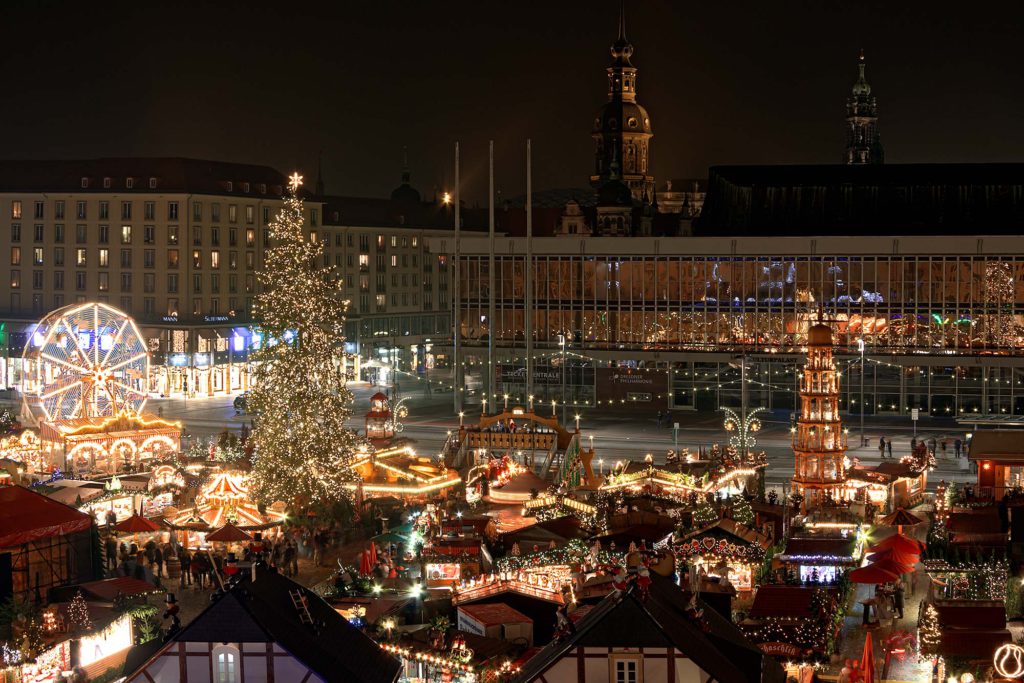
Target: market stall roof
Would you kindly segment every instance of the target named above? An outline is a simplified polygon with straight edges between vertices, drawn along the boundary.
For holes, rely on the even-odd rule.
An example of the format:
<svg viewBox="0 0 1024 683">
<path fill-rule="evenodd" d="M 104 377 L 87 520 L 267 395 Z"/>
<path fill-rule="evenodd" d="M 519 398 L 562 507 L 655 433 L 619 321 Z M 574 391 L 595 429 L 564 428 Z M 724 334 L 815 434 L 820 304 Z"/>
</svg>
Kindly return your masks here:
<svg viewBox="0 0 1024 683">
<path fill-rule="evenodd" d="M 902 534 L 896 533 L 885 538 L 875 543 L 868 548 L 868 552 L 873 553 L 882 551 L 888 549 L 897 549 L 905 553 L 912 554 L 920 554 L 924 548 L 924 544 L 917 540 Z"/>
<path fill-rule="evenodd" d="M 1000 430 L 980 430 L 975 432 L 968 444 L 968 458 L 973 461 L 991 460 L 1001 464 L 1024 464 L 1024 433 L 1020 430 Z"/>
<path fill-rule="evenodd" d="M 918 554 L 914 553 L 909 553 L 899 549 L 894 548 L 890 548 L 868 555 L 869 562 L 878 562 L 884 560 L 890 560 L 899 564 L 910 566 L 916 565 L 920 558 Z"/>
<path fill-rule="evenodd" d="M 684 536 L 683 541 L 698 537 L 705 537 L 733 539 L 738 539 L 749 545 L 756 545 L 766 550 L 771 543 L 768 537 L 732 519 L 723 518 L 705 527 L 691 532 Z"/>
<path fill-rule="evenodd" d="M 42 495 L 20 486 L 8 486 L 0 488 L 0 548 L 7 548 L 32 542 L 45 538 L 71 534 L 88 530 L 94 522 L 92 516 L 51 500 Z"/>
<path fill-rule="evenodd" d="M 787 617 L 803 619 L 811 615 L 811 605 L 813 597 L 817 589 L 812 587 L 794 586 L 779 584 L 767 584 L 760 587 L 754 597 L 754 601 L 748 613 L 749 618 L 758 619 L 768 617 Z"/>
<path fill-rule="evenodd" d="M 80 589 L 87 600 L 93 600 L 103 602 L 113 602 L 118 595 L 131 597 L 162 592 L 160 588 L 146 581 L 131 577 L 117 577 L 52 589 L 50 596 L 50 601 L 61 602 L 70 602 Z"/>
<path fill-rule="evenodd" d="M 206 541 L 211 542 L 223 542 L 227 543 L 247 541 L 252 540 L 252 536 L 240 528 L 229 522 L 212 532 L 206 536 Z"/>
<path fill-rule="evenodd" d="M 886 526 L 912 526 L 923 523 L 924 520 L 907 511 L 903 508 L 899 507 L 895 511 L 884 517 L 880 520 L 880 524 Z"/>
<path fill-rule="evenodd" d="M 853 562 L 857 544 L 856 538 L 851 535 L 847 537 L 794 537 L 790 539 L 780 559 L 784 560 L 795 561 L 820 559 L 827 560 L 831 563 L 848 563 Z"/>
<path fill-rule="evenodd" d="M 880 584 L 889 583 L 895 581 L 899 578 L 900 574 L 895 572 L 890 571 L 883 567 L 873 564 L 869 564 L 850 572 L 849 578 L 853 583 L 872 584 Z"/>
<path fill-rule="evenodd" d="M 888 558 L 884 558 L 873 562 L 867 566 L 878 568 L 888 572 L 900 574 L 901 575 L 913 572 L 913 565 L 904 564 Z"/>
</svg>

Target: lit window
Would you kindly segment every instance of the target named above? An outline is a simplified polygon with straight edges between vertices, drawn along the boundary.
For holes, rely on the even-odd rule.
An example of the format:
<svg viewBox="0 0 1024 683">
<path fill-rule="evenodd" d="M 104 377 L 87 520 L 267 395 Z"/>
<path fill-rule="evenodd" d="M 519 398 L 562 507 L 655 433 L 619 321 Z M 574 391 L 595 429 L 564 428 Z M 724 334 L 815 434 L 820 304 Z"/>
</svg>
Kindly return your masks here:
<svg viewBox="0 0 1024 683">
<path fill-rule="evenodd" d="M 211 253 L 211 268 L 219 268 L 219 250 L 212 250 Z"/>
<path fill-rule="evenodd" d="M 214 649 L 213 653 L 216 665 L 216 683 L 237 683 L 239 679 L 238 676 L 238 653 L 237 649 L 227 646 L 219 646 Z"/>
<path fill-rule="evenodd" d="M 121 229 L 121 244 L 131 244 L 132 240 L 132 225 L 123 225 Z"/>
<path fill-rule="evenodd" d="M 640 671 L 640 662 L 638 658 L 613 658 L 611 661 L 613 668 L 613 672 L 612 680 L 616 683 L 642 683 L 642 675 Z"/>
<path fill-rule="evenodd" d="M 12 203 L 11 214 L 11 218 L 18 219 L 22 218 L 22 202 L 19 200 L 13 200 Z"/>
</svg>

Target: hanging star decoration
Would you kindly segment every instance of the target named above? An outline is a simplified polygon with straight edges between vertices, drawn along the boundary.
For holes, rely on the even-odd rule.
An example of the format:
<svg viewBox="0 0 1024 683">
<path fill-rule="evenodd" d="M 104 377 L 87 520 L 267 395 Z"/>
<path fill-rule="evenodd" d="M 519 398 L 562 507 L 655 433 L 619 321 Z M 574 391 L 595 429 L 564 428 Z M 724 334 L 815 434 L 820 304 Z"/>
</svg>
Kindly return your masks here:
<svg viewBox="0 0 1024 683">
<path fill-rule="evenodd" d="M 292 192 L 296 192 L 299 186 L 303 184 L 303 177 L 296 172 L 292 172 L 294 173 L 289 177 L 289 186 Z"/>
</svg>

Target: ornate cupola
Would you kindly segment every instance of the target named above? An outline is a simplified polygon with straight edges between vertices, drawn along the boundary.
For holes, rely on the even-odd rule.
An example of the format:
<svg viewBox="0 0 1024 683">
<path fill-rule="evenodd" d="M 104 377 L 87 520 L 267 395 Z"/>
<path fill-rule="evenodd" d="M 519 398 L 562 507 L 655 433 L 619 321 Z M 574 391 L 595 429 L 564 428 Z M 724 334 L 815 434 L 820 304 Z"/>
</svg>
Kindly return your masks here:
<svg viewBox="0 0 1024 683">
<path fill-rule="evenodd" d="M 808 336 L 808 356 L 800 385 L 800 415 L 793 431 L 792 444 L 795 456 L 795 469 L 793 483 L 793 491 L 804 496 L 803 511 L 820 507 L 830 500 L 839 501 L 847 499 L 845 456 L 847 441 L 839 416 L 839 379 L 833 360 L 832 329 L 827 325 L 819 323 L 810 328 Z"/>
<path fill-rule="evenodd" d="M 595 144 L 595 168 L 590 182 L 595 189 L 600 189 L 611 177 L 613 159 L 619 162 L 620 181 L 628 187 L 634 199 L 640 201 L 644 195 L 654 196 L 654 178 L 649 173 L 650 140 L 653 136 L 649 113 L 636 101 L 637 70 L 630 61 L 635 49 L 626 36 L 624 7 L 620 7 L 618 36 L 610 48 L 612 60 L 606 70 L 608 79 L 608 102 L 600 109 L 595 118 L 592 134 Z"/>
<path fill-rule="evenodd" d="M 847 136 L 845 158 L 846 164 L 883 164 L 884 154 L 877 125 L 878 115 L 877 99 L 871 94 L 871 88 L 865 78 L 865 57 L 862 49 L 859 58 L 859 77 L 853 86 L 851 96 L 847 102 Z"/>
</svg>

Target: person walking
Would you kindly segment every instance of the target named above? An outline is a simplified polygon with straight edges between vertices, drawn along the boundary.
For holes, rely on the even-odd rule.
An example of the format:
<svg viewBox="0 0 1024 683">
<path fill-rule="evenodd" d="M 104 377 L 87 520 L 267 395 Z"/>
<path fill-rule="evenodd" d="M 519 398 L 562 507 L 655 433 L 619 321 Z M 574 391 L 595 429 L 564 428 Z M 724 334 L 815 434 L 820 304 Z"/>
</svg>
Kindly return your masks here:
<svg viewBox="0 0 1024 683">
<path fill-rule="evenodd" d="M 163 575 L 164 556 L 163 551 L 159 545 L 155 545 L 153 551 L 153 564 L 156 577 L 161 579 Z"/>
<path fill-rule="evenodd" d="M 958 460 L 961 456 L 962 450 L 962 442 L 958 437 L 954 442 L 955 456 Z"/>
<path fill-rule="evenodd" d="M 191 556 L 188 550 L 182 549 L 180 556 L 180 564 L 181 568 L 180 585 L 183 587 L 192 585 L 191 567 Z"/>
<path fill-rule="evenodd" d="M 879 442 L 878 447 L 880 455 L 880 458 L 885 458 L 885 446 L 886 444 L 884 436 L 879 437 Z"/>
<path fill-rule="evenodd" d="M 105 544 L 105 549 L 107 565 L 108 569 L 112 570 L 116 568 L 118 563 L 118 545 L 116 540 L 112 534 L 107 537 Z"/>
<path fill-rule="evenodd" d="M 888 457 L 891 458 L 893 457 L 892 448 L 892 444 L 891 439 L 886 442 L 886 446 Z"/>
<path fill-rule="evenodd" d="M 901 581 L 896 584 L 893 598 L 894 600 L 894 608 L 900 620 L 904 619 L 904 589 Z"/>
</svg>

